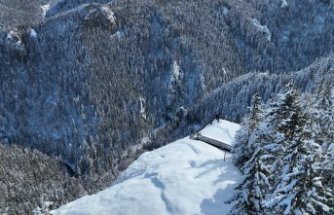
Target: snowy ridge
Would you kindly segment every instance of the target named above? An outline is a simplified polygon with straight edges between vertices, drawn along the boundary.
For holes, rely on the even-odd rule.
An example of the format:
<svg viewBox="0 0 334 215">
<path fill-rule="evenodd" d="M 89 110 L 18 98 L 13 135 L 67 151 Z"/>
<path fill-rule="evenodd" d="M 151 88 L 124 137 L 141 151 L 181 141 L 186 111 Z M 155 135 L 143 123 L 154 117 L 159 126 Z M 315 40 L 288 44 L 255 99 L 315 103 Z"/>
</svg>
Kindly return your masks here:
<svg viewBox="0 0 334 215">
<path fill-rule="evenodd" d="M 113 186 L 103 191 L 91 196 L 87 196 L 66 205 L 52 212 L 53 215 L 80 214 L 97 214 L 101 215 L 108 214 L 127 214 L 131 215 L 142 214 L 152 215 L 177 214 L 226 214 L 230 209 L 230 205 L 224 203 L 232 197 L 234 188 L 237 184 L 241 175 L 238 169 L 231 163 L 229 154 L 227 160 L 223 160 L 224 153 L 216 148 L 199 141 L 192 140 L 187 137 L 154 151 L 145 153 L 126 170 L 119 178 Z M 234 136 L 237 125 L 221 120 L 219 124 L 217 123 L 210 125 L 202 131 L 206 134 L 210 134 L 214 135 L 215 131 L 220 133 L 216 137 L 222 137 L 229 141 L 230 136 Z"/>
</svg>

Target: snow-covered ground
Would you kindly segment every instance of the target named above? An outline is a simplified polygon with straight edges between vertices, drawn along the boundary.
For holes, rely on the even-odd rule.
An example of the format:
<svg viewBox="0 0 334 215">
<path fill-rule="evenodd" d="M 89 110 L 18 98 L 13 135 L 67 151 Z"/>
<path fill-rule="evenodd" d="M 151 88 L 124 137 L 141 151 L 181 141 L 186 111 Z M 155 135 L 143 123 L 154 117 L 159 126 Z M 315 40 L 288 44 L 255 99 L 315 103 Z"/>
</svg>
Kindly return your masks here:
<svg viewBox="0 0 334 215">
<path fill-rule="evenodd" d="M 218 149 L 199 141 L 192 140 L 186 137 L 154 151 L 145 153 L 126 170 L 119 178 L 114 185 L 109 188 L 94 195 L 83 197 L 60 208 L 51 213 L 55 215 L 111 215 L 139 215 L 143 214 L 148 215 L 155 215 L 176 214 L 189 215 L 193 214 L 222 215 L 227 213 L 231 206 L 225 203 L 232 195 L 233 189 L 237 184 L 241 176 L 239 170 L 231 163 L 229 154 L 227 160 L 223 162 L 223 152 Z M 201 133 L 216 139 L 222 138 L 230 144 L 239 125 L 221 120 L 220 123 L 215 122 L 204 129 Z"/>
<path fill-rule="evenodd" d="M 236 131 L 240 129 L 240 125 L 229 121 L 224 120 L 220 120 L 218 124 L 217 120 L 214 120 L 211 124 L 207 125 L 204 129 L 200 131 L 200 134 L 204 136 L 208 137 L 212 139 L 218 140 L 225 143 L 230 144 L 232 144 L 234 136 L 236 132 Z"/>
</svg>

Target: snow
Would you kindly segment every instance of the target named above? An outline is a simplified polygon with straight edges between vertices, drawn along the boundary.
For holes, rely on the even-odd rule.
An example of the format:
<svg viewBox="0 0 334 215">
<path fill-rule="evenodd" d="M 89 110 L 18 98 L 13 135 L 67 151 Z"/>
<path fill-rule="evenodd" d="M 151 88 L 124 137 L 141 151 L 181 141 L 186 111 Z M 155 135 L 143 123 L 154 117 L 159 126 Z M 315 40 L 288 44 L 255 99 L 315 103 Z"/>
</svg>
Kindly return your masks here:
<svg viewBox="0 0 334 215">
<path fill-rule="evenodd" d="M 226 15 L 229 13 L 229 9 L 227 7 L 223 7 L 223 14 Z"/>
<path fill-rule="evenodd" d="M 285 8 L 289 6 L 288 2 L 286 0 L 282 0 L 281 7 L 281 8 Z"/>
<path fill-rule="evenodd" d="M 180 80 L 181 76 L 181 71 L 180 67 L 176 61 L 174 61 L 173 64 L 173 74 L 172 78 L 176 80 Z"/>
<path fill-rule="evenodd" d="M 43 17 L 45 17 L 47 13 L 51 6 L 49 5 L 51 4 L 48 4 L 41 6 L 43 13 L 42 12 Z"/>
<path fill-rule="evenodd" d="M 139 97 L 140 107 L 140 115 L 145 119 L 147 119 L 146 109 L 145 108 L 146 104 L 146 100 L 142 97 Z"/>
<path fill-rule="evenodd" d="M 91 196 L 85 196 L 58 209 L 50 213 L 54 215 L 87 215 L 94 214 L 105 215 L 109 214 L 134 215 L 140 214 L 151 215 L 163 215 L 172 214 L 181 215 L 194 214 L 221 215 L 225 214 L 229 211 L 230 205 L 224 203 L 232 197 L 234 187 L 237 185 L 241 176 L 239 170 L 232 164 L 230 155 L 227 155 L 226 161 L 222 160 L 225 153 L 216 148 L 199 141 L 192 140 L 186 137 L 154 151 L 145 153 L 126 170 L 110 188 Z M 218 123 L 214 123 L 205 128 L 202 132 L 204 134 L 209 134 L 216 138 L 224 138 L 224 140 L 231 140 L 239 125 L 222 120 Z"/>
<path fill-rule="evenodd" d="M 19 37 L 17 32 L 13 31 L 11 31 L 7 34 L 7 38 L 6 36 L 7 40 L 10 40 L 14 38 L 14 37 L 18 38 Z"/>
<path fill-rule="evenodd" d="M 30 36 L 34 38 L 38 37 L 37 36 L 37 33 L 35 29 L 31 28 L 29 31 Z"/>
<path fill-rule="evenodd" d="M 252 19 L 252 22 L 255 28 L 259 31 L 264 33 L 268 41 L 271 41 L 272 35 L 272 34 L 266 25 L 261 25 L 259 21 L 256 19 Z"/>
<path fill-rule="evenodd" d="M 233 141 L 236 131 L 240 129 L 240 125 L 235 123 L 224 120 L 219 120 L 219 124 L 216 119 L 211 124 L 206 127 L 201 131 L 200 132 L 201 135 L 208 137 L 212 139 L 218 140 L 220 141 L 231 145 L 233 142 Z"/>
<path fill-rule="evenodd" d="M 109 7 L 105 6 L 101 6 L 103 7 L 101 8 L 103 13 L 104 13 L 105 16 L 106 14 L 107 19 L 111 22 L 109 23 L 115 24 L 116 22 L 116 18 L 114 14 Z"/>
</svg>

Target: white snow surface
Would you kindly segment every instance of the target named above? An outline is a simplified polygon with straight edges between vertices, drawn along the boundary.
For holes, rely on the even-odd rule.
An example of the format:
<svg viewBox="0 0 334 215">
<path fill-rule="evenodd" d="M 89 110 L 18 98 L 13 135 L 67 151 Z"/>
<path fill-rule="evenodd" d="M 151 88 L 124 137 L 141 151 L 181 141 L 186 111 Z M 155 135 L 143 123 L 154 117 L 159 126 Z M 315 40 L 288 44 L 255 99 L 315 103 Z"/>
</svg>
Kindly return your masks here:
<svg viewBox="0 0 334 215">
<path fill-rule="evenodd" d="M 142 155 L 125 171 L 121 175 L 114 185 L 107 189 L 91 196 L 85 196 L 58 209 L 50 213 L 54 215 L 129 215 L 165 215 L 169 214 L 182 215 L 204 214 L 211 215 L 222 215 L 227 213 L 231 206 L 224 202 L 228 200 L 232 197 L 234 187 L 237 185 L 241 177 L 241 173 L 231 162 L 229 153 L 225 162 L 223 159 L 225 153 L 203 142 L 192 140 L 186 137 L 156 150 L 151 152 L 147 152 Z M 202 132 L 203 135 L 208 134 L 215 138 L 224 138 L 224 141 L 231 141 L 239 125 L 221 120 L 206 127 Z"/>
<path fill-rule="evenodd" d="M 42 5 L 41 8 L 43 12 L 42 11 L 42 16 L 45 17 L 48 11 L 51 7 L 51 5 L 49 4 L 45 4 L 47 5 Z"/>
<path fill-rule="evenodd" d="M 35 29 L 31 28 L 30 28 L 29 32 L 30 36 L 36 38 L 38 35 Z"/>
<path fill-rule="evenodd" d="M 271 41 L 272 35 L 272 34 L 269 29 L 266 25 L 261 25 L 259 21 L 258 20 L 253 18 L 254 19 L 251 19 L 253 24 L 256 28 L 259 31 L 264 33 L 268 41 Z"/>
<path fill-rule="evenodd" d="M 236 131 L 240 129 L 240 125 L 235 123 L 224 120 L 219 120 L 219 122 L 216 121 L 218 120 L 214 120 L 211 124 L 208 125 L 201 131 L 200 132 L 201 135 L 220 141 L 227 144 L 232 144 Z"/>
<path fill-rule="evenodd" d="M 288 2 L 286 0 L 282 0 L 281 7 L 281 8 L 285 8 L 289 6 Z"/>
</svg>

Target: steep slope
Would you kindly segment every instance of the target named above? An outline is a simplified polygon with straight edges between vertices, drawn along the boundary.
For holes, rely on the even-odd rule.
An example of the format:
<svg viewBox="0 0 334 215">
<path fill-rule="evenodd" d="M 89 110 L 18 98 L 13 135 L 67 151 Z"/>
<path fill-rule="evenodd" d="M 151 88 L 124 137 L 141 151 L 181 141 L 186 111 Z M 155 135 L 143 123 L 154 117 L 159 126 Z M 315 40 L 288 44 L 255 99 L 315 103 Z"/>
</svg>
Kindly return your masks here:
<svg viewBox="0 0 334 215">
<path fill-rule="evenodd" d="M 58 207 L 60 205 L 78 198 L 86 193 L 80 180 L 67 174 L 66 169 L 62 166 L 60 161 L 49 157 L 37 151 L 32 151 L 15 146 L 11 146 L 0 144 L 0 194 L 0 214 L 14 215 L 21 214 L 31 214 L 34 209 L 46 207 L 46 205 L 53 207 Z"/>
<path fill-rule="evenodd" d="M 152 147 L 158 147 L 183 135 L 188 135 L 200 129 L 205 125 L 209 123 L 218 115 L 234 122 L 241 122 L 242 118 L 248 113 L 252 96 L 259 92 L 264 104 L 278 93 L 284 91 L 287 84 L 291 82 L 304 94 L 310 94 L 316 97 L 318 96 L 319 89 L 327 83 L 334 84 L 334 56 L 329 56 L 318 60 L 308 67 L 297 72 L 292 72 L 288 74 L 275 74 L 255 72 L 241 76 L 223 85 L 205 96 L 195 105 L 188 109 L 187 113 L 178 119 L 176 125 L 172 127 L 167 131 L 168 135 L 165 135 L 163 139 L 158 139 Z"/>
<path fill-rule="evenodd" d="M 43 11 L 41 5 L 47 4 L 51 0 L 34 0 L 30 1 L 12 0 L 0 0 L 0 32 L 5 31 L 9 31 L 18 26 L 29 26 L 33 24 L 39 24 L 43 19 Z"/>
<path fill-rule="evenodd" d="M 147 215 L 182 214 L 226 214 L 231 206 L 225 203 L 231 197 L 233 190 L 241 176 L 237 168 L 232 165 L 229 154 L 226 161 L 223 160 L 224 152 L 202 142 L 184 138 L 154 151 L 145 153 L 128 168 L 119 178 L 113 186 L 101 192 L 91 196 L 87 196 L 66 205 L 50 213 L 53 214 L 110 214 L 111 212 L 116 215 L 121 214 L 149 214 Z M 224 137 L 225 140 L 234 136 L 235 129 L 240 126 L 226 121 L 221 120 L 219 124 L 215 122 L 204 129 L 203 134 L 210 133 L 215 138 Z M 218 126 L 223 130 L 217 131 Z"/>
<path fill-rule="evenodd" d="M 237 120 L 243 116 L 247 107 L 246 102 L 239 106 L 234 101 L 242 96 L 249 101 L 250 93 L 231 94 L 211 97 L 220 102 L 205 98 L 199 102 L 205 95 L 219 95 L 212 91 L 223 85 L 224 91 L 238 91 L 241 83 L 247 82 L 246 78 L 236 84 L 222 84 L 251 71 L 267 71 L 271 73 L 288 73 L 309 65 L 318 57 L 324 57 L 333 52 L 333 7 L 326 1 L 315 1 L 289 0 L 287 6 L 282 7 L 281 1 L 271 0 L 225 0 L 155 1 L 119 0 L 103 5 L 107 1 L 79 0 L 52 1 L 45 17 L 40 18 L 43 11 L 40 6 L 51 2 L 37 0 L 20 5 L 21 1 L 2 0 L 1 24 L 7 26 L 0 33 L 0 139 L 9 143 L 14 142 L 37 149 L 43 152 L 59 156 L 79 175 L 86 176 L 117 175 L 121 165 L 132 156 L 132 148 L 141 148 L 144 139 L 154 136 L 156 128 L 163 128 L 176 118 L 180 110 L 193 109 L 195 113 L 189 115 L 191 126 L 193 117 L 198 123 L 208 120 L 216 109 L 225 114 L 227 118 Z M 21 17 L 15 8 L 21 8 L 25 14 Z M 173 138 L 184 135 L 183 131 L 177 134 Z M 204 103 L 209 103 L 207 110 L 203 108 Z M 165 136 L 157 136 L 163 139 L 169 136 L 167 131 Z"/>
<path fill-rule="evenodd" d="M 302 92 L 307 93 L 316 94 L 319 87 L 325 82 L 334 83 L 334 56 L 329 57 L 318 60 L 308 67 L 300 71 L 282 75 L 265 73 L 250 73 L 240 77 L 222 86 L 206 96 L 191 110 L 189 112 L 188 118 L 191 119 L 191 124 L 198 122 L 208 123 L 214 116 L 214 114 L 219 114 L 231 120 L 239 122 L 243 116 L 247 113 L 251 98 L 255 93 L 259 93 L 265 103 L 267 101 L 273 96 L 284 89 L 285 85 L 291 82 Z"/>
</svg>

